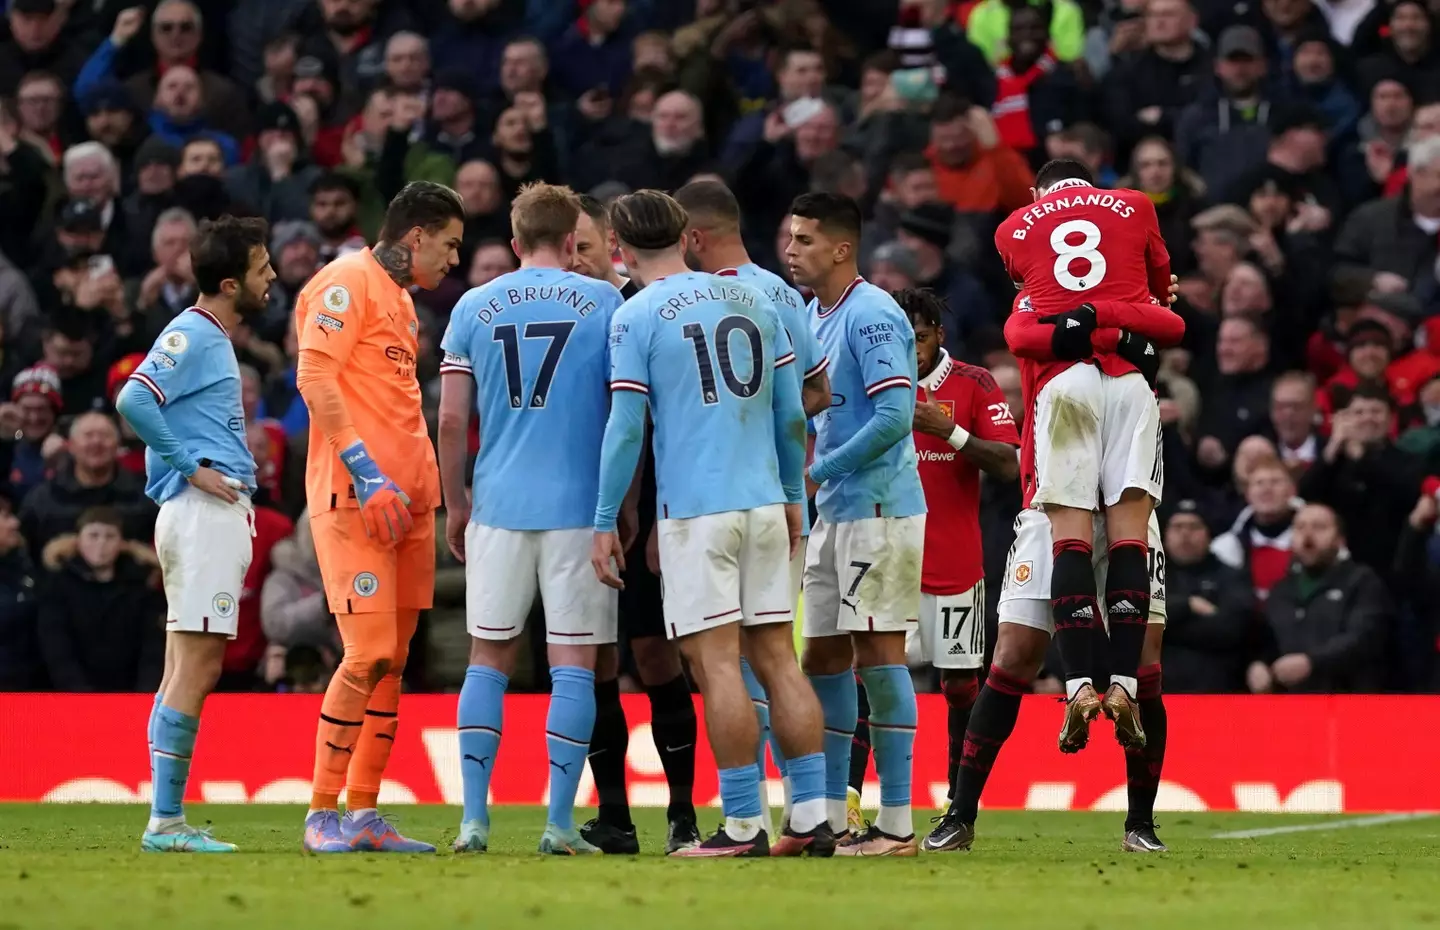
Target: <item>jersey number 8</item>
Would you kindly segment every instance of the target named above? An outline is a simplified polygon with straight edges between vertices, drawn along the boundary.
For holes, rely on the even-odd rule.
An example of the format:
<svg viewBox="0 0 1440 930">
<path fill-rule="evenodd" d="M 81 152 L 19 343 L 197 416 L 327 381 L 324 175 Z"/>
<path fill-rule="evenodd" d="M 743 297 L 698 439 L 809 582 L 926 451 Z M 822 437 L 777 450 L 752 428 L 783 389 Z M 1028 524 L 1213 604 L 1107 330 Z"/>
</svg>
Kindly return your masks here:
<svg viewBox="0 0 1440 930">
<path fill-rule="evenodd" d="M 1106 259 L 1098 250 L 1101 240 L 1101 232 L 1094 222 L 1086 220 L 1072 220 L 1057 225 L 1050 235 L 1050 245 L 1056 256 L 1053 272 L 1057 284 L 1070 291 L 1085 291 L 1100 284 L 1106 274 Z M 1082 278 L 1072 273 L 1072 265 L 1077 259 L 1089 262 L 1089 269 Z M 1073 234 L 1084 236 L 1081 241 L 1075 244 L 1068 243 L 1067 238 Z"/>
<path fill-rule="evenodd" d="M 722 318 L 716 325 L 713 339 L 716 364 L 712 364 L 708 336 L 700 323 L 686 323 L 682 329 L 683 337 L 693 342 L 703 402 L 706 406 L 719 403 L 715 373 L 717 365 L 728 391 L 741 398 L 753 397 L 760 388 L 764 377 L 762 336 L 756 324 L 746 316 L 733 315 Z M 743 381 L 736 375 L 730 350 L 730 338 L 737 330 L 749 340 L 751 370 L 749 378 Z"/>
<path fill-rule="evenodd" d="M 523 340 L 548 339 L 549 343 L 542 359 L 528 403 L 522 403 L 522 374 L 520 354 L 521 337 L 515 324 L 495 326 L 492 339 L 502 345 L 508 393 L 511 409 L 542 408 L 546 406 L 549 390 L 565 346 L 576 324 L 572 321 L 532 322 L 524 325 Z"/>
</svg>

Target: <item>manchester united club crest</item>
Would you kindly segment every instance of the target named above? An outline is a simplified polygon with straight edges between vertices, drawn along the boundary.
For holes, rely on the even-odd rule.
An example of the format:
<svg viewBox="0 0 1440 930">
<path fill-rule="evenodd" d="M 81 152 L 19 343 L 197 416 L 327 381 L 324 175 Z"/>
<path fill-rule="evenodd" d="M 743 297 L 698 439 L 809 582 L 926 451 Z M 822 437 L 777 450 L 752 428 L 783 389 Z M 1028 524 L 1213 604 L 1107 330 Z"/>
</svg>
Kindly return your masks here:
<svg viewBox="0 0 1440 930">
<path fill-rule="evenodd" d="M 955 416 L 955 402 L 947 400 L 942 400 L 937 402 L 938 407 L 945 415 L 953 420 Z"/>
<path fill-rule="evenodd" d="M 1021 561 L 1016 566 L 1013 573 L 1014 583 L 1018 586 L 1024 586 L 1031 579 L 1032 573 L 1032 565 L 1030 561 Z"/>
</svg>

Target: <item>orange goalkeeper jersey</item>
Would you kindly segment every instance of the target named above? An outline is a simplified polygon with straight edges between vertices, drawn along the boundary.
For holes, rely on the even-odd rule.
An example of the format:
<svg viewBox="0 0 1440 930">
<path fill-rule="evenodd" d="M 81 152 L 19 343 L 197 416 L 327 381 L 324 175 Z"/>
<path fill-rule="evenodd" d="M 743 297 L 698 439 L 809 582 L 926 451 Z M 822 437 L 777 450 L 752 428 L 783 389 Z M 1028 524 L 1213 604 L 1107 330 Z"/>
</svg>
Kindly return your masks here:
<svg viewBox="0 0 1440 930">
<path fill-rule="evenodd" d="M 416 373 L 418 325 L 414 304 L 408 292 L 391 279 L 368 249 L 344 255 L 324 267 L 303 288 L 297 299 L 296 322 L 300 357 L 296 380 L 303 385 L 317 377 L 319 367 L 306 359 L 307 350 L 326 356 L 334 362 L 334 379 L 355 431 L 383 472 L 410 497 L 412 511 L 428 511 L 440 506 L 440 490 L 435 456 L 422 411 L 422 396 Z M 312 408 L 306 475 L 307 500 L 312 516 L 338 507 L 357 506 L 352 484 L 331 437 L 325 435 Z"/>
</svg>

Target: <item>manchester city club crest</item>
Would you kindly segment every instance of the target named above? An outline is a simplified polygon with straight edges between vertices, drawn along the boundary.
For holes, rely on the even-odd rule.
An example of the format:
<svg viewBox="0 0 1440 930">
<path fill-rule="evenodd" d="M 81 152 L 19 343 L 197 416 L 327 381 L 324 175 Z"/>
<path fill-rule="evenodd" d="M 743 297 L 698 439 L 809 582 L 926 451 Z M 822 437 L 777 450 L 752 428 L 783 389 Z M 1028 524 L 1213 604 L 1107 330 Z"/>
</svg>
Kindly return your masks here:
<svg viewBox="0 0 1440 930">
<path fill-rule="evenodd" d="M 214 596 L 212 600 L 212 608 L 217 617 L 227 619 L 233 615 L 236 609 L 236 601 L 234 597 L 227 593 L 221 593 Z"/>
<path fill-rule="evenodd" d="M 378 589 L 378 581 L 374 573 L 362 572 L 355 577 L 353 584 L 353 589 L 358 596 L 365 597 L 373 596 Z"/>
</svg>

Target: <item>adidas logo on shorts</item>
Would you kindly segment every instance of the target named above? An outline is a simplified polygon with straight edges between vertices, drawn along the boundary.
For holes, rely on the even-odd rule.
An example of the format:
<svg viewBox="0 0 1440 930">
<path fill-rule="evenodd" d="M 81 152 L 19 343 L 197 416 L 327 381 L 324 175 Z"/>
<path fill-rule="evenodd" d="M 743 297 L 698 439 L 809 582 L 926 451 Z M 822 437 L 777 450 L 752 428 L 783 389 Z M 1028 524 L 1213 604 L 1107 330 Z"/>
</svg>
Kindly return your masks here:
<svg viewBox="0 0 1440 930">
<path fill-rule="evenodd" d="M 962 644 L 958 643 L 954 643 L 950 648 L 948 652 L 949 656 L 965 655 L 966 651 Z"/>
</svg>

